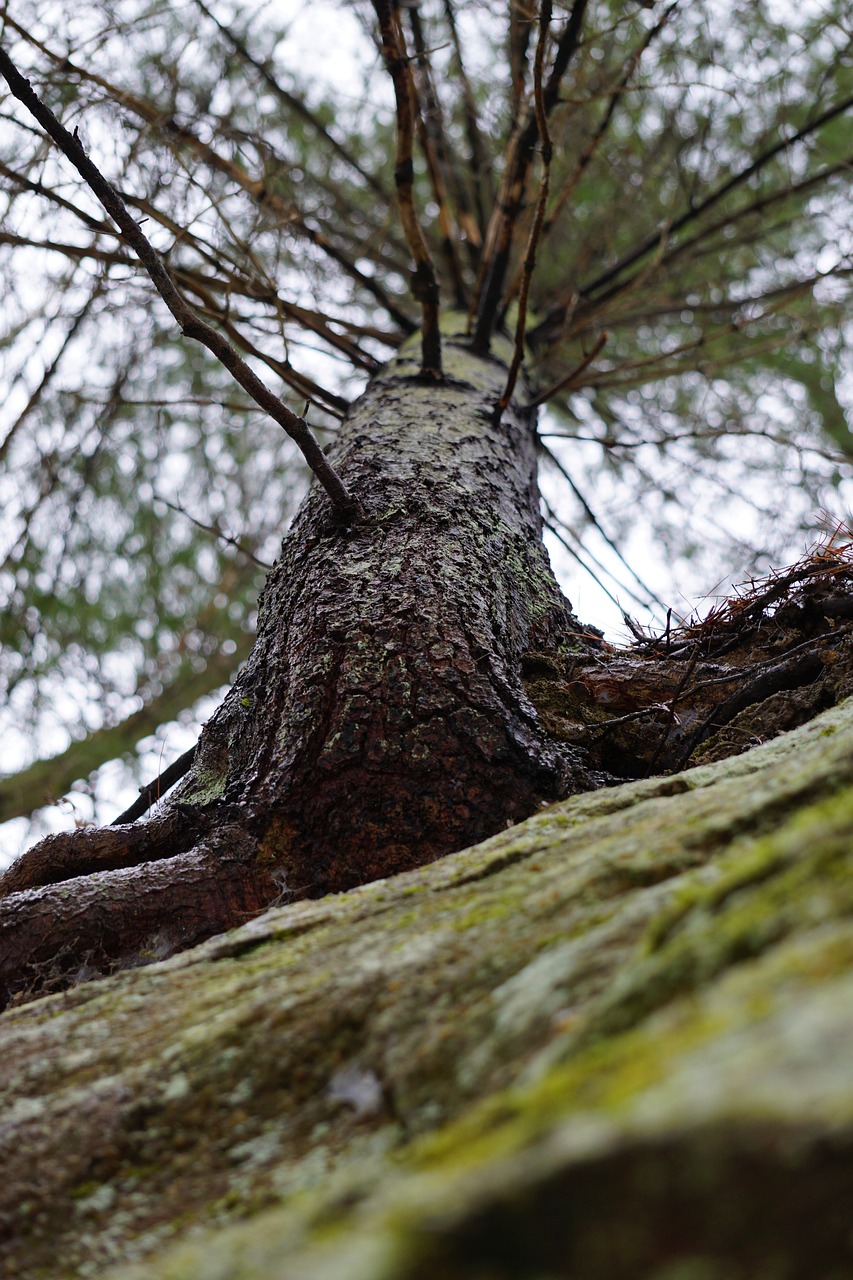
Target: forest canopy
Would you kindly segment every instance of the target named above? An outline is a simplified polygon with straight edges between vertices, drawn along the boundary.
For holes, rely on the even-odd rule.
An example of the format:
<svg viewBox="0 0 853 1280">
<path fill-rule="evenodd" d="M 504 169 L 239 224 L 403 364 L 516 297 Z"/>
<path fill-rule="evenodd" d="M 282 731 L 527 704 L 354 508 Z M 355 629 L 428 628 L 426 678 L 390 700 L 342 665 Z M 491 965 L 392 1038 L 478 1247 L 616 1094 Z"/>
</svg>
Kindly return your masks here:
<svg viewBox="0 0 853 1280">
<path fill-rule="evenodd" d="M 498 231 L 488 221 L 536 96 L 537 23 L 522 6 L 431 1 L 401 6 L 399 24 L 417 96 L 412 197 L 444 311 L 484 310 L 512 337 L 524 292 L 531 369 L 539 389 L 542 480 L 551 551 L 567 594 L 584 620 L 618 622 L 622 608 L 644 626 L 691 614 L 698 597 L 797 556 L 802 546 L 846 519 L 852 489 L 850 322 L 853 17 L 849 3 L 555 3 L 545 66 L 560 58 L 560 36 L 578 18 L 570 65 L 548 104 L 549 157 L 538 139 L 521 174 L 509 248 L 491 304 Z M 215 695 L 248 652 L 259 586 L 310 478 L 296 447 L 206 350 L 181 336 L 130 248 L 79 175 L 11 94 L 0 105 L 0 268 L 3 274 L 0 529 L 0 726 L 8 775 L 76 743 L 74 818 L 90 816 L 87 776 L 107 760 L 128 759 L 139 782 L 158 772 L 193 741 Z M 24 0 L 3 7 L 0 40 L 24 75 L 119 192 L 184 295 L 327 444 L 351 401 L 423 318 L 410 286 L 412 250 L 395 193 L 397 111 L 371 4 L 94 3 L 73 12 Z M 99 818 L 114 818 L 126 766 L 101 773 Z M 535 267 L 526 280 L 524 258 L 541 204 Z M 47 808 L 37 831 L 68 824 L 68 813 Z M 620 606 L 599 617 L 594 581 Z"/>
</svg>

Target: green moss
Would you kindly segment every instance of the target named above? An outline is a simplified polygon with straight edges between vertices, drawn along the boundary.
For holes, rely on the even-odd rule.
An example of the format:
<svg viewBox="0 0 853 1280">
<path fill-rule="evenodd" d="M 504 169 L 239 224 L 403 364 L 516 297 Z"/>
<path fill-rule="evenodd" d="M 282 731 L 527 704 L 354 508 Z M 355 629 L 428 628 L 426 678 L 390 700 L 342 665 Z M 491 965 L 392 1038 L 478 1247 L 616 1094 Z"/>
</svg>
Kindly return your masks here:
<svg viewBox="0 0 853 1280">
<path fill-rule="evenodd" d="M 815 1133 L 828 1151 L 853 1121 L 848 1049 L 853 1025 L 853 708 L 838 708 L 826 720 L 735 761 L 572 799 L 479 846 L 407 875 L 329 899 L 282 908 L 176 959 L 10 1012 L 0 1020 L 4 1121 L 13 1137 L 3 1152 L 5 1181 L 18 1189 L 9 1220 L 32 1201 L 20 1255 L 23 1274 L 82 1275 L 84 1266 L 160 1247 L 170 1231 L 186 1238 L 214 1206 L 217 1222 L 197 1243 L 147 1261 L 139 1274 L 154 1277 L 415 1280 L 426 1246 L 491 1205 L 499 1225 L 526 1203 L 531 1231 L 545 1227 L 535 1211 L 552 1170 L 578 1171 L 562 1205 L 600 1169 L 622 1178 L 639 1143 L 661 1143 L 663 1165 L 679 1151 L 708 1168 L 693 1138 L 701 1125 L 727 1154 L 738 1126 L 761 1123 L 772 1137 L 756 1144 L 794 1196 L 798 1155 L 787 1165 L 790 1131 Z M 362 1115 L 329 1087 L 337 1072 L 372 1073 L 382 1093 L 379 1110 Z M 613 1232 L 642 1198 L 629 1179 L 603 1230 Z M 103 1185 L 117 1190 L 114 1211 L 72 1212 Z M 41 1177 L 79 1158 L 66 1180 Z M 222 1223 L 246 1213 L 252 1221 L 224 1230 Z M 726 1168 L 742 1193 L 735 1157 Z"/>
</svg>

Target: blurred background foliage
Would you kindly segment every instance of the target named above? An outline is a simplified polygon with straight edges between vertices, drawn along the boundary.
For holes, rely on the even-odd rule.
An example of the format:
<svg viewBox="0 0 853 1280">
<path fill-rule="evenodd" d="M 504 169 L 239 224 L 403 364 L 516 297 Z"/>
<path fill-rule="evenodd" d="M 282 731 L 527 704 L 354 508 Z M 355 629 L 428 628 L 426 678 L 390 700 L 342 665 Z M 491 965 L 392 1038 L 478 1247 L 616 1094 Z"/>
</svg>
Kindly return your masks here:
<svg viewBox="0 0 853 1280">
<path fill-rule="evenodd" d="M 695 0 L 667 4 L 590 0 L 581 45 L 549 122 L 555 150 L 543 236 L 531 291 L 532 374 L 548 397 L 540 416 L 545 511 L 554 563 L 580 616 L 620 636 L 624 609 L 642 626 L 689 614 L 700 597 L 793 557 L 824 528 L 849 519 L 852 465 L 850 327 L 853 5 L 847 0 Z M 205 351 L 187 344 L 88 189 L 11 97 L 0 98 L 0 370 L 0 597 L 0 820 L 7 819 L 4 860 L 37 833 L 93 817 L 105 822 L 186 747 L 249 646 L 262 579 L 308 481 L 299 454 Z M 394 109 L 369 3 L 264 4 L 253 0 L 97 0 L 73 11 L 50 0 L 18 0 L 1 8 L 0 39 L 38 91 L 123 194 L 185 293 L 288 401 L 327 440 L 367 379 L 418 321 L 394 192 Z M 535 17 L 523 3 L 422 0 L 401 10 L 423 117 L 415 195 L 448 305 L 467 303 L 512 131 L 530 107 Z M 509 324 L 541 168 L 533 164 L 502 303 Z M 555 36 L 572 6 L 555 4 Z"/>
</svg>

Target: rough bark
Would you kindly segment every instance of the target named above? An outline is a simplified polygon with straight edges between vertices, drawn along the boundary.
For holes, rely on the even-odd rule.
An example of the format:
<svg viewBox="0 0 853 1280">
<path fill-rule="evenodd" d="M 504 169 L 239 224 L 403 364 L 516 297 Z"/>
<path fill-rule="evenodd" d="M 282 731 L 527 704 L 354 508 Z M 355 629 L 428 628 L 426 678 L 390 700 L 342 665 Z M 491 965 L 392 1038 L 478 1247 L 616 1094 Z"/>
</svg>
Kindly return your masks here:
<svg viewBox="0 0 853 1280">
<path fill-rule="evenodd" d="M 363 503 L 364 522 L 347 530 L 334 522 L 320 493 L 309 497 L 266 589 L 257 644 L 248 665 L 204 734 L 188 779 L 149 822 L 45 839 L 0 878 L 0 998 L 3 1004 L 187 947 L 277 902 L 340 890 L 426 863 L 527 815 L 546 797 L 726 758 L 813 718 L 853 693 L 853 570 L 847 548 L 828 546 L 726 602 L 704 621 L 618 651 L 577 627 L 555 585 L 540 540 L 531 423 L 517 407 L 498 423 L 491 406 L 505 372 L 498 360 L 480 361 L 450 339 L 445 345 L 458 370 L 440 391 L 419 381 L 405 350 L 354 408 L 338 446 L 336 463 Z"/>
<path fill-rule="evenodd" d="M 849 1215 L 853 1183 L 853 701 L 797 730 L 730 760 L 569 799 L 474 848 L 388 881 L 276 909 L 179 957 L 28 1004 L 1 1016 L 0 1270 L 21 1280 L 102 1276 L 117 1280 L 419 1280 L 423 1277 L 594 1280 L 837 1280 L 853 1271 Z"/>
<path fill-rule="evenodd" d="M 583 767 L 576 748 L 553 740 L 543 728 L 523 685 L 522 657 L 530 649 L 558 650 L 577 626 L 551 572 L 543 544 L 536 471 L 535 414 L 514 402 L 496 419 L 511 349 L 504 341 L 485 359 L 470 353 L 459 320 L 448 325 L 444 382 L 420 378 L 416 335 L 372 382 L 346 418 L 330 459 L 363 513 L 353 525 L 340 522 L 319 486 L 308 495 L 261 597 L 258 640 L 247 665 L 202 735 L 191 772 L 147 824 L 43 841 L 0 879 L 0 894 L 15 895 L 78 875 L 68 892 L 44 888 L 29 903 L 7 897 L 0 909 L 0 967 L 6 1000 L 38 981 L 61 981 L 62 965 L 48 965 L 51 949 L 62 952 L 69 976 L 82 966 L 107 970 L 158 947 L 163 934 L 198 941 L 205 893 L 210 896 L 209 934 L 243 921 L 251 899 L 256 910 L 283 896 L 295 898 L 333 892 L 425 863 L 486 837 L 533 812 L 541 802 L 595 786 L 599 776 Z M 224 830 L 239 832 L 239 883 L 229 917 L 218 840 L 206 838 Z M 165 892 L 170 866 L 176 879 L 157 928 L 134 899 L 148 878 Z M 195 908 L 186 929 L 178 925 L 188 899 L 178 877 L 191 865 Z M 94 910 L 89 924 L 84 904 L 97 903 L 104 874 L 112 927 Z M 139 862 L 162 865 L 139 877 L 128 870 Z"/>
<path fill-rule="evenodd" d="M 439 387 L 418 377 L 417 339 L 409 342 L 352 409 L 331 458 L 366 514 L 351 530 L 337 524 L 319 490 L 308 497 L 265 588 L 252 658 L 202 738 L 197 770 L 204 779 L 219 773 L 224 799 L 244 811 L 264 858 L 282 869 L 293 892 L 320 895 L 421 864 L 490 835 L 533 811 L 538 803 L 593 784 L 572 749 L 555 747 L 543 731 L 522 682 L 522 654 L 531 649 L 560 647 L 574 627 L 570 610 L 552 575 L 542 543 L 533 417 L 516 406 L 497 423 L 493 412 L 506 378 L 505 361 L 472 356 L 463 338 L 446 337 L 446 381 Z M 191 804 L 196 783 L 190 777 L 179 798 Z"/>
</svg>

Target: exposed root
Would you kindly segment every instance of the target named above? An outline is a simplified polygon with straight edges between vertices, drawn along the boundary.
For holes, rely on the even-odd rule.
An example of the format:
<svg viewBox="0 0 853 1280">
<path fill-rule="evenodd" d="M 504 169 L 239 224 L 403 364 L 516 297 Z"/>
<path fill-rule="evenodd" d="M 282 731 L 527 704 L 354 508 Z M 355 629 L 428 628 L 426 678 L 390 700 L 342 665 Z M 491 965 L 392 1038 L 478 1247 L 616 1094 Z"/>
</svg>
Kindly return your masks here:
<svg viewBox="0 0 853 1280">
<path fill-rule="evenodd" d="M 641 777 L 739 753 L 800 724 L 853 693 L 853 544 L 835 539 L 815 548 L 790 570 L 747 585 L 712 610 L 707 617 L 658 634 L 642 634 L 635 628 L 638 643 L 628 652 L 603 645 L 592 655 L 586 647 L 567 645 L 568 652 L 526 655 L 526 686 L 545 726 L 554 737 L 585 749 L 593 765 L 619 778 Z"/>
<path fill-rule="evenodd" d="M 58 883 L 11 894 L 0 903 L 0 1008 L 68 987 L 85 980 L 159 960 L 246 921 L 267 907 L 281 889 L 268 869 L 258 864 L 256 843 L 239 826 L 225 825 L 188 849 L 135 865 L 85 875 L 71 883 Z"/>
<path fill-rule="evenodd" d="M 170 857 L 187 849 L 198 835 L 203 821 L 185 807 L 172 809 L 162 816 L 140 825 L 100 828 L 82 828 L 72 832 L 49 835 L 19 857 L 0 877 L 0 898 L 19 892 L 101 872 L 133 867 L 148 862 Z"/>
</svg>

